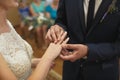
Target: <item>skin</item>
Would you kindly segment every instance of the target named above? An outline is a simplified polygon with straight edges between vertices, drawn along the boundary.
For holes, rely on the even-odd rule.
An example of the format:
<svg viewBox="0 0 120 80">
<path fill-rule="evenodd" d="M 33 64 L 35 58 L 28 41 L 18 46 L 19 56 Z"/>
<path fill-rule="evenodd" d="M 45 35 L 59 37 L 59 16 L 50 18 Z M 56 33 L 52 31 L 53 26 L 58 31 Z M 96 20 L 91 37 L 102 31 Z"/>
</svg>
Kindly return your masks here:
<svg viewBox="0 0 120 80">
<path fill-rule="evenodd" d="M 33 73 L 29 76 L 27 80 L 44 80 L 47 75 L 47 72 L 48 74 L 50 67 L 51 69 L 51 65 L 57 56 L 59 56 L 62 49 L 62 46 L 60 45 L 66 44 L 68 42 L 69 38 L 66 38 L 67 32 L 64 32 L 61 36 L 60 40 L 58 41 L 56 42 L 58 43 L 50 43 L 50 44 L 45 53 L 41 59 L 37 59 L 37 58 L 31 61 L 36 65 L 36 68 Z M 7 11 L 12 8 L 17 7 L 18 7 L 18 1 L 16 0 L 0 0 L 0 34 L 5 33 L 10 31 L 9 26 L 7 23 Z M 0 80 L 17 80 L 16 76 L 13 73 L 9 67 L 3 56 L 2 56 L 0 52 Z"/>
<path fill-rule="evenodd" d="M 59 56 L 64 60 L 68 60 L 72 62 L 76 61 L 77 60 L 86 56 L 87 55 L 87 51 L 88 47 L 84 45 L 80 44 L 66 44 L 64 45 L 63 46 L 64 50 L 63 50 L 61 55 Z M 74 51 L 71 52 L 67 51 L 66 49 L 70 49 Z"/>
<path fill-rule="evenodd" d="M 61 47 L 63 47 L 62 52 L 63 53 L 59 56 L 64 60 L 68 60 L 72 62 L 73 62 L 88 55 L 87 51 L 88 53 L 88 47 L 86 45 L 80 44 L 66 44 Z M 46 35 L 46 40 L 50 41 L 51 42 L 56 43 L 60 40 L 61 34 L 65 32 L 62 27 L 59 26 L 59 25 L 55 25 L 51 27 L 48 31 Z M 68 49 L 71 49 L 72 51 L 73 52 L 69 52 Z"/>
</svg>

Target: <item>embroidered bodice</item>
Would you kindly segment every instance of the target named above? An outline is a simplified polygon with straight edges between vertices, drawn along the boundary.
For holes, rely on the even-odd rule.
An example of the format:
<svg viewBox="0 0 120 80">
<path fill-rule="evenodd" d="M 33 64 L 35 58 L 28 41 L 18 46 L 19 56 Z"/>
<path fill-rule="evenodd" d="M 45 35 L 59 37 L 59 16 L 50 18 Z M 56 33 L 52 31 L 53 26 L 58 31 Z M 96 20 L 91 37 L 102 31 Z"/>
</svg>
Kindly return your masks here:
<svg viewBox="0 0 120 80">
<path fill-rule="evenodd" d="M 8 32 L 0 34 L 0 54 L 2 54 L 2 55 L 8 64 L 8 65 L 12 71 L 18 79 L 19 80 L 26 80 L 26 78 L 30 75 L 31 71 L 31 60 L 32 54 L 33 52 L 31 47 L 27 42 L 22 39 L 14 29 L 10 22 L 8 20 L 8 25 L 9 25 L 11 30 L 9 31 L 11 32 Z"/>
</svg>

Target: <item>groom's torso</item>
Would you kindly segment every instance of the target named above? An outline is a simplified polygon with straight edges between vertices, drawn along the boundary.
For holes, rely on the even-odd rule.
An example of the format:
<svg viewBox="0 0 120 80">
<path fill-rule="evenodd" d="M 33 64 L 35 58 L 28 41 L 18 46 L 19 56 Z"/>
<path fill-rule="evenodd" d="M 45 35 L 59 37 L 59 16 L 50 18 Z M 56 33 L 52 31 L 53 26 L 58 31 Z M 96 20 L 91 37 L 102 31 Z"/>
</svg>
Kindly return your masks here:
<svg viewBox="0 0 120 80">
<path fill-rule="evenodd" d="M 113 10 L 112 13 L 107 13 L 109 7 L 112 3 L 113 0 L 103 0 L 100 5 L 95 15 L 93 24 L 92 25 L 89 31 L 87 33 L 86 30 L 85 16 L 84 9 L 84 0 L 65 0 L 65 10 L 67 21 L 67 27 L 68 27 L 67 29 L 68 33 L 71 38 L 70 42 L 73 43 L 93 43 L 108 42 L 112 42 L 116 40 L 118 32 L 118 27 L 120 26 L 118 26 L 120 22 L 120 12 L 119 10 L 120 6 L 119 5 L 115 6 L 119 9 L 118 10 Z M 118 0 L 117 4 L 119 4 L 120 1 Z"/>
<path fill-rule="evenodd" d="M 64 0 L 65 7 L 64 5 L 65 11 L 64 9 L 66 17 L 65 19 L 68 21 L 66 23 L 68 35 L 70 38 L 70 43 L 77 43 L 75 44 L 84 43 L 93 43 L 91 44 L 98 43 L 111 43 L 116 41 L 118 36 L 120 32 L 119 33 L 120 21 L 120 0 L 116 0 L 118 1 L 116 7 L 119 9 L 117 10 L 112 10 L 112 13 L 110 12 L 106 14 L 107 11 L 113 0 L 103 0 L 97 11 L 95 15 L 94 21 L 91 27 L 88 32 L 86 32 L 85 19 L 84 8 L 83 1 L 85 0 Z M 80 67 L 79 68 L 80 63 L 77 64 L 76 62 L 74 63 L 65 62 L 64 65 L 63 80 L 80 80 L 76 78 L 81 76 L 80 75 L 79 71 Z M 90 72 L 84 75 L 90 74 L 88 75 L 97 75 Z M 103 80 L 102 77 L 97 77 L 101 79 L 95 79 L 98 80 Z M 105 70 L 103 71 L 101 70 L 102 73 L 99 75 L 103 75 Z M 93 68 L 93 72 L 97 73 Z M 110 72 L 106 73 L 109 74 L 109 73 Z M 114 80 L 116 79 L 111 79 Z M 112 74 L 111 76 L 113 76 Z"/>
</svg>

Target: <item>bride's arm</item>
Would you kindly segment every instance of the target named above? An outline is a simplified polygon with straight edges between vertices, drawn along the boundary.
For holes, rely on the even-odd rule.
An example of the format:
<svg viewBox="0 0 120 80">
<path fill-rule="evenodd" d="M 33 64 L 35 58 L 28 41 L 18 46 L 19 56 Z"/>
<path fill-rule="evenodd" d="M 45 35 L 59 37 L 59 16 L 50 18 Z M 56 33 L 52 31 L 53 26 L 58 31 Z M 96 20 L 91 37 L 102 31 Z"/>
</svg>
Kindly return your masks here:
<svg viewBox="0 0 120 80">
<path fill-rule="evenodd" d="M 41 58 L 33 58 L 31 62 L 31 66 L 32 68 L 36 68 L 36 67 L 41 60 Z"/>
<path fill-rule="evenodd" d="M 65 38 L 67 34 L 66 31 L 62 36 L 60 40 L 55 44 L 53 43 L 50 44 L 45 53 L 42 57 L 35 70 L 32 74 L 28 79 L 29 80 L 44 80 L 46 77 L 50 68 L 51 68 L 51 65 L 52 63 L 55 59 L 60 53 L 62 49 L 61 45 L 64 44 L 66 44 L 68 42 L 69 38 L 65 39 Z"/>
<path fill-rule="evenodd" d="M 17 79 L 10 69 L 6 62 L 0 52 L 0 80 L 17 80 Z"/>
<path fill-rule="evenodd" d="M 61 50 L 62 49 L 60 45 L 58 44 L 51 43 L 50 45 L 41 59 L 36 68 L 32 74 L 28 79 L 29 80 L 44 80 L 47 75 L 49 70 L 51 67 L 51 65 L 54 60 L 59 54 Z M 0 53 L 0 80 L 17 80 L 17 79 L 10 69 L 8 65 L 7 64 L 7 63 L 4 59 L 2 55 Z"/>
<path fill-rule="evenodd" d="M 52 43 L 50 45 L 41 59 L 35 70 L 31 76 L 30 76 L 28 80 L 44 80 L 47 75 L 48 72 L 50 68 L 52 63 L 56 57 L 57 56 L 58 56 L 62 48 L 60 47 L 62 46 Z"/>
<path fill-rule="evenodd" d="M 70 39 L 68 38 L 64 41 L 63 39 L 65 38 L 66 34 L 62 36 L 65 36 L 61 38 L 62 42 L 61 41 L 56 44 L 52 43 L 51 43 L 43 56 L 37 66 L 35 70 L 32 74 L 28 79 L 29 80 L 44 80 L 47 75 L 52 63 L 56 57 L 60 54 L 61 50 L 62 49 L 61 44 L 68 43 L 66 42 Z M 2 55 L 0 53 L 0 80 L 17 80 L 16 76 L 14 75 L 7 64 L 7 63 L 4 59 Z"/>
</svg>

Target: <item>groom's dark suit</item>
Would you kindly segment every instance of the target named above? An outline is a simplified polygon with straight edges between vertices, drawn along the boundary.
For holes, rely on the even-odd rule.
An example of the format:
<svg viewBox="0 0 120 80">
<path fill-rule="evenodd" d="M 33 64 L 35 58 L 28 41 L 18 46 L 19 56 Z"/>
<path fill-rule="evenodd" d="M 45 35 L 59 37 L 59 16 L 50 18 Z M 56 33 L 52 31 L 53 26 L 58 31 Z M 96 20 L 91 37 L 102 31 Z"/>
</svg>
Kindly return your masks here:
<svg viewBox="0 0 120 80">
<path fill-rule="evenodd" d="M 106 13 L 108 9 L 113 0 L 103 0 L 97 12 L 93 23 L 91 27 L 87 33 L 86 30 L 84 14 L 83 1 L 84 0 L 60 0 L 56 22 L 56 24 L 60 25 L 62 27 L 68 32 L 68 37 L 69 35 L 70 39 L 69 43 L 78 44 L 84 44 L 88 46 L 88 48 L 89 48 L 87 57 L 89 57 L 85 60 L 81 59 L 77 61 L 72 63 L 73 62 L 66 61 L 64 62 L 63 71 L 63 80 L 118 80 L 118 56 L 120 56 L 120 9 L 120 0 L 117 0 L 116 7 L 119 9 L 111 10 L 112 13 L 109 12 L 106 16 Z"/>
</svg>

